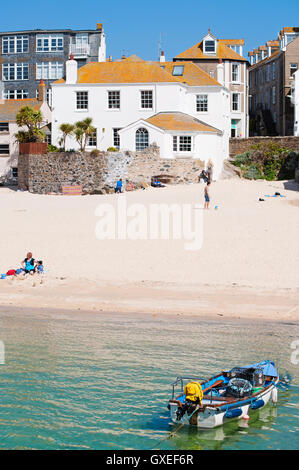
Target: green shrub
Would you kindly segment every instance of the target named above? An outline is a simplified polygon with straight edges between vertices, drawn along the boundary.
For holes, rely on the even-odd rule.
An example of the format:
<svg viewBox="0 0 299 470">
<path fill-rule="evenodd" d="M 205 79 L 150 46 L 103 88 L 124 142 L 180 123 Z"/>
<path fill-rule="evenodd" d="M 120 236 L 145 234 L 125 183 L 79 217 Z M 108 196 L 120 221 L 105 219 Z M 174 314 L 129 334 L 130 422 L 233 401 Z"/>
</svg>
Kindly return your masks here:
<svg viewBox="0 0 299 470">
<path fill-rule="evenodd" d="M 107 147 L 107 152 L 116 152 L 119 150 L 114 147 L 109 147 L 108 149 Z"/>
<path fill-rule="evenodd" d="M 59 150 L 57 147 L 51 144 L 48 144 L 47 148 L 47 152 L 58 152 Z"/>
<path fill-rule="evenodd" d="M 245 165 L 252 161 L 252 152 L 250 151 L 235 156 L 233 161 L 232 162 L 235 166 L 242 167 L 240 166 Z"/>
<path fill-rule="evenodd" d="M 253 163 L 246 168 L 246 169 L 243 174 L 244 178 L 252 180 L 263 179 L 263 174 L 261 170 L 257 164 Z"/>
<path fill-rule="evenodd" d="M 242 176 L 249 179 L 258 179 L 263 178 L 269 181 L 280 179 L 294 179 L 295 170 L 298 166 L 298 154 L 287 148 L 281 147 L 276 141 L 269 141 L 267 142 L 262 142 L 251 146 L 247 152 L 235 156 L 232 163 L 240 168 L 242 173 Z"/>
</svg>

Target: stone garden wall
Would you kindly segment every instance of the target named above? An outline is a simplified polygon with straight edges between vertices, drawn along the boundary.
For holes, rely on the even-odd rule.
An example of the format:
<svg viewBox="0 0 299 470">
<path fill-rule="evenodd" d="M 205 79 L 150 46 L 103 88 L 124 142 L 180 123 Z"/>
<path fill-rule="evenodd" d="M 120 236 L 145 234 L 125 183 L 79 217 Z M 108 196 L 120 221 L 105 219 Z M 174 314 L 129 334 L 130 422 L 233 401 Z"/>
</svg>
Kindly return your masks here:
<svg viewBox="0 0 299 470">
<path fill-rule="evenodd" d="M 27 189 L 31 192 L 43 194 L 62 192 L 62 186 L 81 185 L 84 194 L 103 193 L 112 191 L 118 179 L 122 178 L 124 182 L 131 181 L 137 189 L 144 183 L 150 184 L 152 176 L 160 176 L 169 177 L 172 183 L 186 183 L 198 181 L 198 177 L 203 167 L 203 162 L 186 158 L 172 160 L 160 158 L 159 148 L 153 146 L 140 153 L 130 152 L 101 152 L 97 155 L 90 153 L 69 152 L 49 153 L 42 155 L 20 155 L 18 164 L 19 184 L 20 189 Z"/>
<path fill-rule="evenodd" d="M 273 141 L 282 147 L 290 148 L 290 150 L 294 150 L 297 153 L 299 153 L 299 137 L 289 136 L 281 137 L 251 137 L 246 139 L 238 138 L 230 138 L 230 157 L 234 157 L 236 155 L 241 154 L 249 150 L 251 145 L 255 145 L 261 143 Z"/>
</svg>

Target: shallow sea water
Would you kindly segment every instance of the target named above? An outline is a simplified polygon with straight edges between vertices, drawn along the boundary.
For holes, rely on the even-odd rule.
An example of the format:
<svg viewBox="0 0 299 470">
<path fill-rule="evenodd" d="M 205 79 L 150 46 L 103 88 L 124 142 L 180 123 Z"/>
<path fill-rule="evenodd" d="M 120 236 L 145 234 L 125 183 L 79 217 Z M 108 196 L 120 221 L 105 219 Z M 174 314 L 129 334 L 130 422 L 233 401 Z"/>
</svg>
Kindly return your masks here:
<svg viewBox="0 0 299 470">
<path fill-rule="evenodd" d="M 297 449 L 299 440 L 299 365 L 291 363 L 291 343 L 299 338 L 299 327 L 294 323 L 249 322 L 237 320 L 210 320 L 180 316 L 57 313 L 41 314 L 3 311 L 0 315 L 0 339 L 5 343 L 6 363 L 0 366 L 0 449 L 97 449 L 114 450 L 137 449 L 185 450 L 208 449 Z M 213 430 L 202 430 L 185 426 L 178 430 L 170 421 L 166 403 L 171 396 L 171 384 L 177 376 L 196 375 L 208 377 L 224 369 L 265 359 L 275 360 L 281 376 L 291 377 L 290 386 L 280 385 L 278 405 L 269 404 L 263 409 L 252 413 L 249 422 L 235 421 Z"/>
</svg>

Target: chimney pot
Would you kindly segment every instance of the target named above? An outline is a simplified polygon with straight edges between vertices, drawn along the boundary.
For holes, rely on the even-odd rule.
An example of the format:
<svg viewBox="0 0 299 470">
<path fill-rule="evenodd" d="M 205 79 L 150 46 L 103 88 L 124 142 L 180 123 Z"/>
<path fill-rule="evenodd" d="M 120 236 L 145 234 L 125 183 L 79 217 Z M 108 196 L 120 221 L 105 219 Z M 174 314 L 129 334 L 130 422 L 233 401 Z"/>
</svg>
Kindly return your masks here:
<svg viewBox="0 0 299 470">
<path fill-rule="evenodd" d="M 165 62 L 165 58 L 164 51 L 161 51 L 160 60 L 160 62 Z"/>
</svg>

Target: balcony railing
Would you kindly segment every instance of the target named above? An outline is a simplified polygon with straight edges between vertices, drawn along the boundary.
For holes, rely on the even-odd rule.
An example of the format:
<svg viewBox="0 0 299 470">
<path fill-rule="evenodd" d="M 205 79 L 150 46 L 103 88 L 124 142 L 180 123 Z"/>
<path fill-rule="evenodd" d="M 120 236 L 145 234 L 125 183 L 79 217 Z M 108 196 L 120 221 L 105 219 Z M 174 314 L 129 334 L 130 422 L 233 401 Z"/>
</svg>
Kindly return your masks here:
<svg viewBox="0 0 299 470">
<path fill-rule="evenodd" d="M 81 45 L 75 44 L 70 44 L 70 54 L 73 54 L 75 58 L 76 57 L 85 57 L 90 55 L 90 45 L 88 44 L 79 44 Z"/>
</svg>

